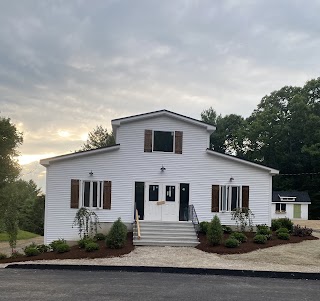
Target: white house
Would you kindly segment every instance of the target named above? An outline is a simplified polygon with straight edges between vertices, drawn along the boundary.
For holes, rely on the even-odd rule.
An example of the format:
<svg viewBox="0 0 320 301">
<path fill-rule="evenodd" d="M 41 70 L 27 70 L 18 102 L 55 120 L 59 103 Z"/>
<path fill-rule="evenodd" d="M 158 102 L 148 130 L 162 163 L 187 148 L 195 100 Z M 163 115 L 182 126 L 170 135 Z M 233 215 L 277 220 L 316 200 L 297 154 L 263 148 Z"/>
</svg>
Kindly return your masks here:
<svg viewBox="0 0 320 301">
<path fill-rule="evenodd" d="M 215 130 L 215 126 L 166 110 L 153 112 L 112 120 L 112 126 L 116 141 L 116 145 L 93 150 L 69 154 L 41 160 L 40 163 L 47 168 L 47 183 L 45 215 L 45 244 L 62 237 L 67 240 L 78 240 L 78 232 L 72 225 L 77 209 L 83 206 L 90 208 L 96 212 L 102 225 L 107 226 L 119 217 L 127 224 L 132 227 L 136 207 L 141 220 L 148 221 L 167 222 L 167 228 L 173 227 L 177 228 L 188 220 L 188 206 L 193 205 L 199 221 L 210 221 L 216 213 L 224 225 L 234 225 L 230 211 L 236 207 L 249 207 L 255 215 L 254 224 L 271 224 L 272 175 L 279 174 L 277 170 L 228 155 L 222 154 L 209 149 L 211 135 Z"/>
<path fill-rule="evenodd" d="M 311 203 L 310 197 L 307 192 L 303 191 L 273 191 L 272 204 L 272 219 L 286 217 L 292 219 L 308 220 L 308 207 Z"/>
</svg>

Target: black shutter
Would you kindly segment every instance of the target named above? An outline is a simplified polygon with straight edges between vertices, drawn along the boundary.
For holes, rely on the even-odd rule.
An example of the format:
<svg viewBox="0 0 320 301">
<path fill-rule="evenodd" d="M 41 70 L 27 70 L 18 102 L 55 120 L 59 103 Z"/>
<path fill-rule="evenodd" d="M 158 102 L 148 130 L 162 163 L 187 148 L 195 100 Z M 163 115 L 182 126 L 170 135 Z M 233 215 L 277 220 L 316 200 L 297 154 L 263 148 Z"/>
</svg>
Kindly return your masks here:
<svg viewBox="0 0 320 301">
<path fill-rule="evenodd" d="M 219 185 L 212 185 L 212 201 L 211 212 L 219 212 Z"/>
<path fill-rule="evenodd" d="M 152 152 L 152 130 L 145 130 L 144 143 L 144 152 Z"/>
<path fill-rule="evenodd" d="M 111 181 L 104 181 L 103 194 L 103 209 L 111 209 Z"/>
<path fill-rule="evenodd" d="M 249 186 L 242 186 L 242 207 L 245 208 L 249 208 Z"/>
<path fill-rule="evenodd" d="M 72 179 L 71 182 L 71 197 L 70 208 L 79 208 L 79 182 L 81 181 L 74 179 Z"/>
<path fill-rule="evenodd" d="M 182 154 L 182 148 L 183 136 L 183 132 L 181 131 L 175 131 L 175 153 L 178 154 Z"/>
</svg>

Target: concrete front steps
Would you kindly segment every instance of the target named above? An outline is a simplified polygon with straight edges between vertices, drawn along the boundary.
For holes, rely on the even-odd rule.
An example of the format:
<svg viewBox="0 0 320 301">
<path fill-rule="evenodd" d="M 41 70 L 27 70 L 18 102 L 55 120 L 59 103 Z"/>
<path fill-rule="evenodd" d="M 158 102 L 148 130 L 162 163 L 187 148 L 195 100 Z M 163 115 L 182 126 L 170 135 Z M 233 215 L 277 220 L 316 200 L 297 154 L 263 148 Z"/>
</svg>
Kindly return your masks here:
<svg viewBox="0 0 320 301">
<path fill-rule="evenodd" d="M 140 246 L 167 246 L 190 247 L 196 247 L 199 243 L 196 232 L 192 223 L 193 222 L 162 222 L 144 221 L 140 221 L 140 227 L 141 237 L 142 238 L 138 239 L 136 225 L 134 226 L 133 239 L 133 244 Z"/>
</svg>

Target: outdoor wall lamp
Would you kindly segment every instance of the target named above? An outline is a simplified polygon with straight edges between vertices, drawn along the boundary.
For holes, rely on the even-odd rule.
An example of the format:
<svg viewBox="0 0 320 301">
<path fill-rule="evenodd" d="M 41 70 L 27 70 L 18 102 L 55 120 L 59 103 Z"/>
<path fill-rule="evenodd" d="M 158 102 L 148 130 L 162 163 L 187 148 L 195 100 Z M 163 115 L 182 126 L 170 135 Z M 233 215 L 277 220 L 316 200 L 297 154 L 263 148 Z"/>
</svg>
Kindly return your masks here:
<svg viewBox="0 0 320 301">
<path fill-rule="evenodd" d="M 234 178 L 231 176 L 229 180 L 230 182 L 234 181 Z"/>
<path fill-rule="evenodd" d="M 167 169 L 162 165 L 161 169 L 160 167 L 161 172 L 163 172 Z"/>
<path fill-rule="evenodd" d="M 93 174 L 92 169 L 89 173 L 89 176 L 93 176 Z"/>
</svg>

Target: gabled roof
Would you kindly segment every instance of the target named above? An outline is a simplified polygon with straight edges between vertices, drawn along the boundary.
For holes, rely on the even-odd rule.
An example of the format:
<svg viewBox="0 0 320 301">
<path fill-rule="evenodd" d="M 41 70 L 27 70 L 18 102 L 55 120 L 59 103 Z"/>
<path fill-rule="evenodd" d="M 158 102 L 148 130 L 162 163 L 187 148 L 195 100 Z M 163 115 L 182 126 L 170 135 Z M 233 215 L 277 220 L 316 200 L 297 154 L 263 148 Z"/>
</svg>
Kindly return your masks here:
<svg viewBox="0 0 320 301">
<path fill-rule="evenodd" d="M 160 110 L 146 113 L 115 119 L 114 118 L 111 122 L 114 131 L 115 133 L 115 128 L 119 127 L 121 124 L 152 118 L 162 116 L 167 116 L 180 120 L 196 125 L 200 126 L 204 128 L 210 133 L 214 132 L 216 129 L 216 127 L 212 125 L 199 120 L 195 119 L 167 110 L 163 109 L 164 110 Z"/>
<path fill-rule="evenodd" d="M 289 202 L 294 202 L 311 203 L 311 200 L 309 196 L 308 192 L 304 191 L 298 191 L 292 190 L 294 191 L 273 191 L 272 196 L 272 202 L 281 202 L 280 196 L 281 197 L 285 197 L 285 198 L 289 197 L 295 198 L 295 200 Z"/>
<path fill-rule="evenodd" d="M 237 157 L 232 155 L 225 154 L 209 149 L 206 150 L 208 154 L 223 158 L 228 160 L 232 160 L 236 162 L 237 162 L 257 168 L 267 171 L 272 175 L 274 175 L 279 174 L 279 170 L 274 169 L 270 167 L 269 167 L 259 164 L 243 159 Z"/>
<path fill-rule="evenodd" d="M 114 144 L 116 145 L 102 147 L 95 149 L 85 151 L 81 151 L 73 153 L 57 156 L 40 160 L 40 164 L 44 166 L 48 166 L 51 164 L 50 163 L 62 160 L 69 159 L 77 158 L 92 155 L 107 152 L 116 150 L 120 149 L 120 144 Z"/>
</svg>

